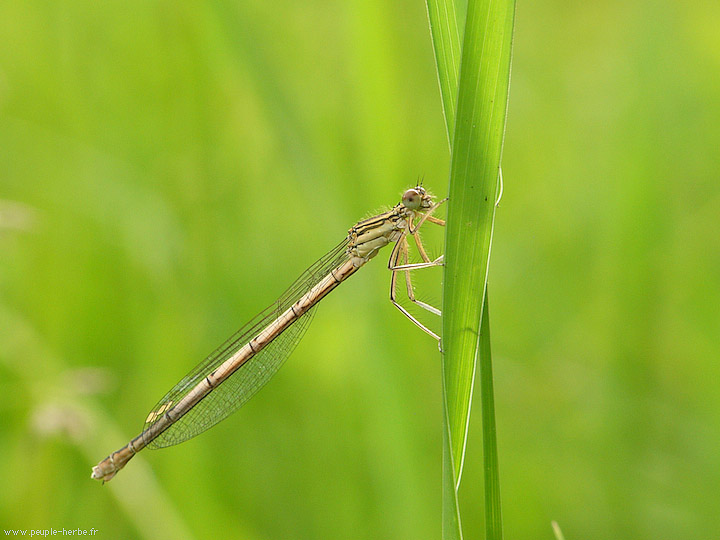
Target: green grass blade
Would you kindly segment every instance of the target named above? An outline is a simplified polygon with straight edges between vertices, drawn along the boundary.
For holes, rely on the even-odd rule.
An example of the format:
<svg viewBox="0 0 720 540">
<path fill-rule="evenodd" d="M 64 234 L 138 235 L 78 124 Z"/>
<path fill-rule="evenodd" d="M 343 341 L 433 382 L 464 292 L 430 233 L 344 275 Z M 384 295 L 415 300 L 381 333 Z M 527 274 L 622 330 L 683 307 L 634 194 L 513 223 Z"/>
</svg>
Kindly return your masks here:
<svg viewBox="0 0 720 540">
<path fill-rule="evenodd" d="M 481 326 L 479 356 L 483 435 L 484 476 L 485 498 L 485 526 L 487 539 L 502 539 L 502 519 L 500 493 L 494 399 L 492 364 L 490 344 L 489 309 L 488 294 L 486 289 Z"/>
<path fill-rule="evenodd" d="M 498 184 L 498 178 L 506 114 L 514 11 L 514 0 L 471 0 L 469 4 L 461 67 L 458 106 L 452 159 L 445 260 L 445 285 L 443 302 L 444 370 L 453 460 L 456 479 L 460 477 L 479 336 Z"/>
<path fill-rule="evenodd" d="M 451 151 L 454 131 L 461 47 L 456 10 L 454 0 L 427 0 L 426 3 L 436 64 L 448 142 Z M 457 493 L 455 471 L 452 458 L 450 424 L 448 416 L 447 399 L 443 375 L 443 446 L 442 537 L 446 540 L 461 540 L 462 534 Z"/>
<path fill-rule="evenodd" d="M 452 153 L 452 138 L 454 134 L 455 116 L 457 101 L 457 90 L 460 62 L 460 39 L 454 0 L 427 0 L 426 3 L 436 64 L 448 142 Z M 455 471 L 452 458 L 450 424 L 448 413 L 444 372 L 443 368 L 443 452 L 442 461 L 443 465 L 442 514 L 442 537 L 446 540 L 461 540 L 462 534 L 457 493 Z"/>
<path fill-rule="evenodd" d="M 461 478 L 477 350 L 478 344 L 480 349 L 484 456 L 485 460 L 486 526 L 488 538 L 502 538 L 497 451 L 495 429 L 488 305 L 486 293 L 482 302 L 478 296 L 475 306 L 482 305 L 480 339 L 474 348 L 466 343 L 459 343 L 449 348 L 462 354 L 444 356 L 443 369 L 444 416 L 445 422 L 443 437 L 443 538 L 462 538 L 457 497 L 457 487 Z M 454 3 L 450 0 L 426 0 L 449 143 L 452 149 L 457 90 L 459 37 Z M 470 73 L 478 73 L 483 61 L 482 54 L 494 55 L 495 62 L 489 62 L 485 67 L 489 70 L 496 66 L 497 79 L 504 77 L 505 84 L 496 89 L 503 95 L 500 103 L 506 104 L 509 78 L 510 54 L 514 9 L 514 4 L 505 10 L 506 24 L 498 26 L 499 46 L 485 50 L 472 46 L 464 49 L 463 65 L 471 69 Z M 473 116 L 475 103 L 488 94 L 487 90 L 465 98 L 474 105 L 464 120 L 470 120 L 471 128 L 476 125 Z M 504 128 L 505 106 L 500 118 L 495 117 L 500 126 L 499 150 L 501 150 Z M 486 269 L 492 226 L 487 229 L 488 234 L 484 268 Z M 480 22 L 476 17 L 469 24 L 477 23 L 469 39 L 474 39 Z M 487 271 L 478 278 L 485 294 Z M 452 312 L 446 291 L 444 309 L 446 314 Z M 472 140 L 472 129 L 464 128 L 463 135 L 469 135 L 463 142 Z M 478 2 L 472 4 L 473 13 L 468 12 L 468 19 L 478 13 Z M 475 242 L 468 241 L 464 249 L 474 253 Z M 464 235 L 447 231 L 457 239 L 462 239 Z M 449 339 L 444 330 L 446 352 Z M 470 317 L 471 325 L 480 319 Z M 459 200 L 459 196 L 450 194 L 453 200 Z M 494 205 L 490 217 L 491 225 L 494 214 Z M 485 11 L 489 11 L 489 6 L 484 5 Z M 446 284 L 454 280 L 446 278 Z M 494 195 L 488 200 L 495 201 Z M 499 153 L 497 165 L 499 171 Z M 472 184 L 466 184 L 471 190 Z"/>
<path fill-rule="evenodd" d="M 448 424 L 447 419 L 445 417 L 443 433 L 443 454 L 442 458 L 443 468 L 442 472 L 443 476 L 442 489 L 442 536 L 443 540 L 462 540 L 462 534 L 457 493 L 455 486 L 452 462 L 452 453 L 450 449 L 450 434 L 447 428 Z M 444 412 L 447 412 L 446 407 Z"/>
<path fill-rule="evenodd" d="M 452 137 L 454 128 L 461 52 L 461 45 L 454 0 L 427 0 L 426 3 L 437 70 L 446 127 L 446 132 L 450 146 L 452 148 Z"/>
</svg>

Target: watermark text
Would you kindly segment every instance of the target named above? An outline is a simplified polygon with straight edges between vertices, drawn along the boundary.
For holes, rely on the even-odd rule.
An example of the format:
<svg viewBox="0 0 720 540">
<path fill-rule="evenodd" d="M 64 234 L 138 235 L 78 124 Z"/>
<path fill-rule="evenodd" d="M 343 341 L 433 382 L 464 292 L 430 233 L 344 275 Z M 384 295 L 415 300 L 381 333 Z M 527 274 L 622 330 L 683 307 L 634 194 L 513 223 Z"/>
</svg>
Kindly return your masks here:
<svg viewBox="0 0 720 540">
<path fill-rule="evenodd" d="M 73 529 L 68 529 L 62 528 L 58 529 L 52 528 L 47 529 L 3 529 L 5 536 L 30 537 L 28 538 L 37 537 L 62 536 L 94 536 L 100 531 L 94 528 L 86 529 L 79 528 Z"/>
</svg>

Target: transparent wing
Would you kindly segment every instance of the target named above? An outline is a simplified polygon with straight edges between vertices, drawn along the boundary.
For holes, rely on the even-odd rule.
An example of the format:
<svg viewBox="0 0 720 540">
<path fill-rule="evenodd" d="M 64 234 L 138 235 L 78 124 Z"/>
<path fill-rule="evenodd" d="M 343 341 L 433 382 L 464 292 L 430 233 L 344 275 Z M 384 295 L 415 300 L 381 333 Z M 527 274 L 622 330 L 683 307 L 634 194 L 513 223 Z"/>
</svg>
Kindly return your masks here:
<svg viewBox="0 0 720 540">
<path fill-rule="evenodd" d="M 291 325 L 274 340 L 244 364 L 226 380 L 221 383 L 184 415 L 147 445 L 152 448 L 160 448 L 174 445 L 185 441 L 208 429 L 227 417 L 243 405 L 277 372 L 304 334 L 314 314 L 313 308 Z M 278 300 L 249 321 L 216 350 L 192 370 L 165 395 L 152 410 L 144 427 L 144 433 L 163 416 L 164 412 L 181 400 L 203 379 L 247 343 L 314 286 L 332 270 L 346 260 L 347 239 L 345 240 L 309 268 L 282 294 Z"/>
</svg>

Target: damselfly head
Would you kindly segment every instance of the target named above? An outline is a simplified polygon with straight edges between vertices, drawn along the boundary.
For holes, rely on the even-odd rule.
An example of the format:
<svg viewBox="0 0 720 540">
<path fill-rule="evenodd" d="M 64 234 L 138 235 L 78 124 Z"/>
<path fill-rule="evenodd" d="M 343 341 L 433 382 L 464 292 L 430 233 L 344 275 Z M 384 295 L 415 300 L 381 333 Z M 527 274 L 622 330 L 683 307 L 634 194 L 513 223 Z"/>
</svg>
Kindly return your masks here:
<svg viewBox="0 0 720 540">
<path fill-rule="evenodd" d="M 410 210 L 418 210 L 430 208 L 432 205 L 432 198 L 421 185 L 414 188 L 412 188 L 405 191 L 402 197 L 402 204 Z"/>
</svg>

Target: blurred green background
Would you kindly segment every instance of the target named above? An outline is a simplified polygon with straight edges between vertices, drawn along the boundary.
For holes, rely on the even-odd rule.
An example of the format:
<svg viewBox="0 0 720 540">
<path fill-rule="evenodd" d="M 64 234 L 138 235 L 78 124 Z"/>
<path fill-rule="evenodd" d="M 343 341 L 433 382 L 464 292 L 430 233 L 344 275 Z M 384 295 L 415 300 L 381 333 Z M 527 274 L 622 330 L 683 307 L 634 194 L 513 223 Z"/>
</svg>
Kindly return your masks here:
<svg viewBox="0 0 720 540">
<path fill-rule="evenodd" d="M 150 408 L 181 376 L 256 312 L 275 299 L 303 269 L 342 239 L 351 223 L 398 201 L 399 193 L 421 176 L 436 194 L 446 194 L 449 158 L 423 2 L 157 1 L 20 0 L 0 2 L 0 524 L 5 529 L 98 529 L 97 538 L 289 538 L 428 539 L 440 537 L 441 365 L 435 344 L 390 306 L 385 260 L 375 261 L 324 301 L 307 336 L 275 379 L 243 410 L 199 438 L 170 449 L 143 453 L 105 487 L 89 479 L 90 467 L 138 433 Z M 568 539 L 708 539 L 720 535 L 720 236 L 720 5 L 717 1 L 569 3 L 519 2 L 504 165 L 505 195 L 498 210 L 490 273 L 490 299 L 505 532 L 508 538 L 552 538 L 550 522 L 557 519 Z M 465 538 L 482 538 L 482 455 L 474 411 L 461 495 Z"/>
</svg>

